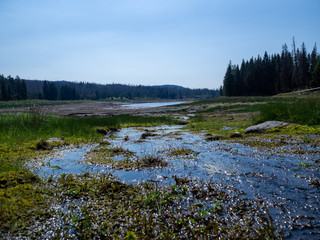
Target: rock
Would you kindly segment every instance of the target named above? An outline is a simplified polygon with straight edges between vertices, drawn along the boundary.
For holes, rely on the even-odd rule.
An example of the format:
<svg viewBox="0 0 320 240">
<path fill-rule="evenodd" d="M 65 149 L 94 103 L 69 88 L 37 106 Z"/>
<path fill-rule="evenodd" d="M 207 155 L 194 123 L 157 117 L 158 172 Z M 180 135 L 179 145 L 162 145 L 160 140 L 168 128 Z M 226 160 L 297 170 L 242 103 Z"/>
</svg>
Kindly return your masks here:
<svg viewBox="0 0 320 240">
<path fill-rule="evenodd" d="M 53 142 L 58 143 L 64 144 L 62 143 L 64 143 L 63 140 L 62 140 L 59 138 L 49 138 L 46 142 L 50 144 L 51 143 L 55 143 Z"/>
<path fill-rule="evenodd" d="M 273 128 L 285 126 L 287 126 L 291 124 L 279 121 L 266 121 L 266 122 L 256 125 L 251 126 L 246 129 L 245 130 L 244 132 L 245 134 L 250 133 L 256 133 L 265 131 L 270 129 Z"/>
<path fill-rule="evenodd" d="M 102 127 L 97 127 L 96 130 L 97 132 L 103 135 L 104 135 L 108 134 L 110 130 L 108 128 Z"/>
<path fill-rule="evenodd" d="M 97 127 L 96 130 L 97 132 L 103 135 L 105 135 L 111 132 L 115 132 L 119 130 L 118 128 L 114 127 Z"/>
<path fill-rule="evenodd" d="M 205 140 L 210 141 L 217 141 L 222 139 L 224 137 L 217 135 L 210 135 L 212 136 L 207 136 L 205 139 Z"/>
<path fill-rule="evenodd" d="M 243 137 L 241 133 L 239 132 L 235 132 L 231 134 L 230 137 L 231 138 L 238 138 Z"/>
<path fill-rule="evenodd" d="M 149 137 L 151 137 L 158 136 L 158 135 L 148 131 L 147 131 L 141 135 L 140 139 L 145 139 Z"/>
<path fill-rule="evenodd" d="M 62 147 L 65 143 L 64 141 L 59 138 L 50 138 L 46 141 L 50 146 L 52 148 L 57 148 Z"/>
<path fill-rule="evenodd" d="M 41 140 L 38 142 L 37 141 L 36 148 L 38 150 L 51 150 L 52 148 L 51 146 L 48 142 Z"/>
</svg>

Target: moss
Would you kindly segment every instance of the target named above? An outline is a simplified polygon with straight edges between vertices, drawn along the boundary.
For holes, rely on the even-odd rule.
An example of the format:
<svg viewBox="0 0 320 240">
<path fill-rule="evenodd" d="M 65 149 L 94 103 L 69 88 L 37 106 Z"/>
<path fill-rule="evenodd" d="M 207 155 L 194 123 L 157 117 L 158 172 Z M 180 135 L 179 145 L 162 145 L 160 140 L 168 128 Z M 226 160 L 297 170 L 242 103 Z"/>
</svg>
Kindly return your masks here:
<svg viewBox="0 0 320 240">
<path fill-rule="evenodd" d="M 205 183 L 192 180 L 184 181 L 179 185 L 173 185 L 169 187 L 148 183 L 144 183 L 132 185 L 119 182 L 113 175 L 98 175 L 94 176 L 87 174 L 82 175 L 64 175 L 57 181 L 51 184 L 57 191 L 57 198 L 61 202 L 69 202 L 68 213 L 60 215 L 70 228 L 58 229 L 54 226 L 48 226 L 54 238 L 60 236 L 77 238 L 132 239 L 162 239 L 166 236 L 171 237 L 183 236 L 188 239 L 208 239 L 219 237 L 227 239 L 241 238 L 246 239 L 263 239 L 268 237 L 277 238 L 269 216 L 266 209 L 260 201 L 245 201 L 234 195 L 229 195 L 221 189 L 219 185 L 211 182 Z M 73 201 L 76 199 L 83 199 L 80 201 Z"/>
<path fill-rule="evenodd" d="M 31 172 L 27 170 L 22 170 L 18 171 L 12 171 L 0 173 L 0 188 L 4 188 L 13 187 L 19 184 L 35 183 L 40 181 L 39 177 Z"/>
<path fill-rule="evenodd" d="M 199 154 L 200 153 L 187 148 L 181 148 L 179 149 L 170 149 L 170 153 L 168 153 L 168 156 L 195 156 Z"/>
<path fill-rule="evenodd" d="M 44 216 L 44 213 L 42 209 L 46 209 L 49 204 L 49 199 L 44 190 L 35 184 L 40 181 L 33 175 L 28 172 L 24 172 L 20 171 L 19 173 L 6 173 L 5 177 L 8 181 L 5 187 L 0 188 L 0 222 L 2 223 L 0 227 L 0 234 L 9 231 L 12 233 L 10 234 L 18 235 L 23 234 L 23 229 L 28 227 L 33 224 L 35 217 L 36 219 L 37 216 L 38 220 Z M 2 180 L 5 175 L 2 174 Z"/>
</svg>

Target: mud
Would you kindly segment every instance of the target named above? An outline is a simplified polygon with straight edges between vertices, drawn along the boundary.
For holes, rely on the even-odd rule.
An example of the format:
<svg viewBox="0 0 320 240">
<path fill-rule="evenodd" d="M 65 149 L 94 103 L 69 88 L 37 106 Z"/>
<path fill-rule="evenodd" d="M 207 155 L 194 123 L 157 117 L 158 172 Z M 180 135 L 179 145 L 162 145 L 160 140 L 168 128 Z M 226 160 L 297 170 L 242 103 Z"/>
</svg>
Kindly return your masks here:
<svg viewBox="0 0 320 240">
<path fill-rule="evenodd" d="M 131 101 L 123 101 L 119 102 L 115 101 L 89 101 L 79 102 L 74 101 L 70 102 L 66 102 L 61 104 L 49 105 L 40 105 L 35 103 L 33 107 L 21 107 L 1 108 L 0 112 L 35 112 L 47 114 L 51 114 L 61 116 L 111 116 L 124 114 L 137 115 L 145 115 L 158 114 L 165 113 L 169 111 L 178 111 L 187 108 L 182 106 L 172 106 L 169 108 L 165 106 L 160 106 L 167 102 L 169 106 L 170 105 L 176 103 L 182 103 L 175 101 L 150 101 L 146 102 L 140 101 L 141 102 Z M 139 104 L 144 104 L 140 106 Z"/>
</svg>

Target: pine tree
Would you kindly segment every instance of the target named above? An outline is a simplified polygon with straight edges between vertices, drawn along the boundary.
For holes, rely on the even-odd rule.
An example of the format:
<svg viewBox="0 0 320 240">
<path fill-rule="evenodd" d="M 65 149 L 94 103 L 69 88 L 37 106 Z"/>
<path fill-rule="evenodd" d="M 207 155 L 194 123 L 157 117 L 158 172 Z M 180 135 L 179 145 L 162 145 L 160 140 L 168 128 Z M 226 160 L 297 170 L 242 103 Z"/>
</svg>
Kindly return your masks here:
<svg viewBox="0 0 320 240">
<path fill-rule="evenodd" d="M 49 97 L 49 94 L 48 81 L 45 80 L 43 83 L 43 92 L 42 90 L 43 99 L 47 99 L 48 101 Z"/>
<path fill-rule="evenodd" d="M 293 64 L 291 82 L 290 87 L 291 85 L 291 89 L 298 89 L 299 83 L 300 82 L 299 77 L 298 71 L 299 59 L 299 49 L 296 49 L 295 40 L 294 36 L 293 38 L 292 51 Z"/>
<path fill-rule="evenodd" d="M 280 71 L 279 82 L 280 92 L 286 92 L 290 90 L 290 84 L 292 77 L 292 58 L 290 53 L 288 51 L 286 43 L 283 47 L 281 57 L 281 67 Z"/>
<path fill-rule="evenodd" d="M 242 82 L 240 72 L 239 66 L 237 64 L 236 68 L 235 66 L 233 70 L 234 82 L 232 90 L 233 88 L 233 95 L 236 96 L 241 96 L 242 94 Z"/>
<path fill-rule="evenodd" d="M 27 98 L 27 88 L 25 80 L 22 80 L 21 83 L 21 98 L 22 100 L 26 100 Z"/>
<path fill-rule="evenodd" d="M 52 100 L 57 100 L 58 98 L 58 90 L 56 86 L 53 82 L 49 83 L 48 84 L 49 98 L 47 99 Z"/>
<path fill-rule="evenodd" d="M 223 83 L 223 95 L 226 96 L 232 96 L 233 94 L 233 89 L 234 77 L 232 73 L 232 70 L 231 61 L 230 61 L 226 71 Z"/>
<path fill-rule="evenodd" d="M 316 44 L 315 44 L 310 56 L 310 71 L 309 71 L 311 74 L 310 80 L 310 84 L 308 84 L 312 86 L 311 82 L 313 81 L 313 74 L 315 67 L 317 63 L 318 56 L 317 55 L 317 48 Z"/>
<path fill-rule="evenodd" d="M 21 80 L 19 76 L 16 76 L 15 79 L 15 84 L 14 95 L 14 99 L 21 100 L 22 98 L 21 99 L 22 95 L 21 97 L 22 93 L 22 87 Z"/>
<path fill-rule="evenodd" d="M 311 84 L 312 87 L 320 87 L 320 57 L 319 57 L 315 67 L 312 73 L 312 77 Z"/>
<path fill-rule="evenodd" d="M 309 62 L 307 56 L 307 52 L 304 43 L 302 43 L 300 56 L 299 57 L 298 73 L 300 82 L 299 83 L 299 88 L 306 88 L 308 83 L 310 74 L 309 71 Z"/>
<path fill-rule="evenodd" d="M 9 100 L 8 99 L 7 92 L 6 82 L 6 78 L 2 75 L 0 75 L 0 79 L 1 91 L 1 96 L 0 100 L 5 101 Z"/>
</svg>

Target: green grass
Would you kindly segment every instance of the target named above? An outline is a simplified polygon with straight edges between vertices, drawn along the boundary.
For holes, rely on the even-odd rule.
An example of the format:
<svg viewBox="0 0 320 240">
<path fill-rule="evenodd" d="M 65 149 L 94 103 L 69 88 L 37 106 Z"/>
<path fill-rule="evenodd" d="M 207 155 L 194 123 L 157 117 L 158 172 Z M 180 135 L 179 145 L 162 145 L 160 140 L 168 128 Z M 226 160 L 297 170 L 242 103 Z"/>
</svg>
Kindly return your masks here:
<svg viewBox="0 0 320 240">
<path fill-rule="evenodd" d="M 197 132 L 207 131 L 209 133 L 217 134 L 221 135 L 225 137 L 230 135 L 230 133 L 237 131 L 243 132 L 245 128 L 249 127 L 250 126 L 252 121 L 251 118 L 253 117 L 245 116 L 240 116 L 230 117 L 226 115 L 217 117 L 213 117 L 209 115 L 205 114 L 199 114 L 189 120 L 190 122 L 191 123 L 187 124 L 186 128 L 192 131 Z M 233 129 L 231 130 L 223 130 L 224 127 L 229 127 Z"/>
<path fill-rule="evenodd" d="M 222 97 L 207 99 L 197 101 L 189 103 L 182 104 L 179 106 L 190 106 L 207 104 L 224 103 L 233 103 L 240 102 L 244 103 L 255 102 L 261 102 L 270 101 L 270 97 L 261 97 L 257 96 L 259 97 Z"/>
<path fill-rule="evenodd" d="M 22 100 L 20 101 L 0 101 L 0 109 L 12 108 L 16 108 L 31 107 L 31 108 L 36 107 L 45 106 L 56 105 L 69 104 L 73 103 L 77 103 L 84 102 L 80 100 L 68 101 L 61 100 L 57 101 L 41 100 Z"/>
<path fill-rule="evenodd" d="M 45 140 L 50 137 L 69 138 L 75 138 L 96 139 L 102 137 L 94 130 L 98 127 L 114 127 L 118 128 L 124 126 L 128 126 L 132 125 L 137 126 L 146 126 L 164 124 L 172 124 L 176 122 L 170 118 L 166 117 L 136 116 L 122 115 L 104 118 L 102 117 L 64 117 L 48 116 L 40 114 L 32 114 L 28 114 L 0 115 L 0 143 L 16 144 L 22 142 L 35 140 L 40 138 Z"/>
<path fill-rule="evenodd" d="M 278 101 L 274 102 L 270 102 L 263 106 L 261 106 L 261 115 L 257 118 L 255 122 L 258 123 L 270 120 L 276 120 L 309 125 L 316 125 L 320 124 L 320 99 L 314 98 L 310 98 L 306 99 L 302 98 L 298 98 L 290 101 L 286 100 Z"/>
<path fill-rule="evenodd" d="M 219 111 L 225 111 L 229 113 L 236 113 L 249 112 L 253 112 L 260 111 L 261 107 L 265 104 L 244 105 L 238 104 L 234 105 L 228 106 L 218 106 L 201 111 L 198 112 L 201 113 L 211 113 Z"/>
<path fill-rule="evenodd" d="M 49 116 L 41 114 L 29 113 L 21 113 L 17 114 L 12 114 L 0 115 L 0 172 L 15 171 L 22 169 L 23 163 L 29 159 L 35 158 L 49 153 L 51 151 L 35 151 L 36 143 L 41 140 L 46 140 L 52 137 L 56 137 L 64 140 L 66 144 L 96 142 L 101 140 L 104 136 L 97 132 L 97 127 L 108 127 L 116 128 L 132 126 L 151 126 L 165 124 L 173 124 L 177 122 L 172 119 L 167 117 L 136 116 L 122 115 L 111 117 L 65 117 Z"/>
</svg>

